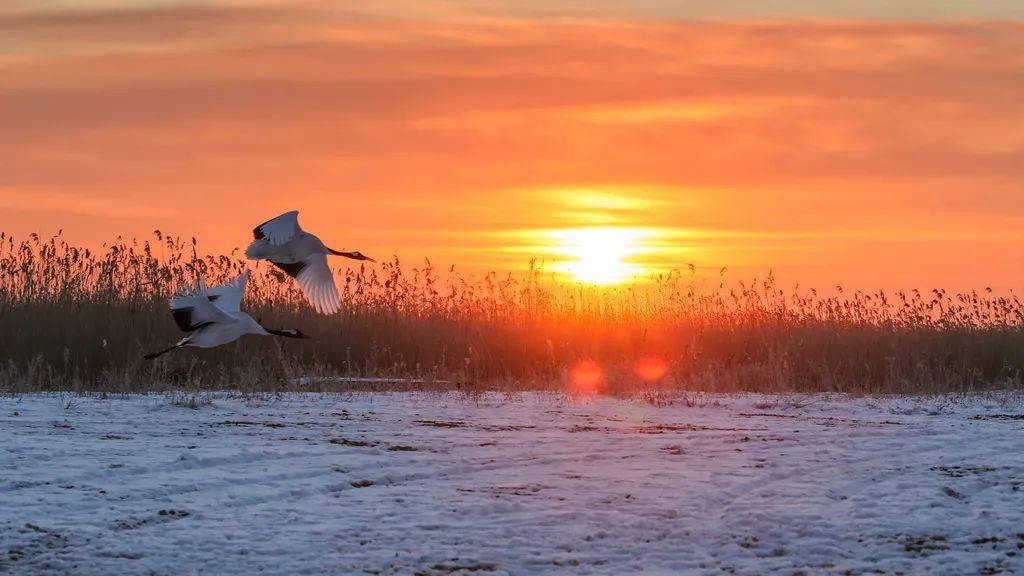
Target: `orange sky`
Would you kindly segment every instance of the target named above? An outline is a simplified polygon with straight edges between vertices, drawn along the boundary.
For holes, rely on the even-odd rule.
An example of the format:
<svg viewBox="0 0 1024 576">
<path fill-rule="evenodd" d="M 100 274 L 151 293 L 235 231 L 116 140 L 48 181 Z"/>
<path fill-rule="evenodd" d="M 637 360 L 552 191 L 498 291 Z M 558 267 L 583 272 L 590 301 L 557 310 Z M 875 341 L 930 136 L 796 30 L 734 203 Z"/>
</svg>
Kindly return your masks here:
<svg viewBox="0 0 1024 576">
<path fill-rule="evenodd" d="M 159 230 L 197 236 L 208 251 L 245 245 L 250 227 L 289 208 L 302 210 L 301 222 L 335 248 L 358 249 L 377 257 L 423 258 L 472 270 L 523 268 L 531 257 L 564 258 L 565 231 L 580 227 L 634 228 L 637 245 L 627 258 L 639 270 L 660 270 L 692 263 L 711 271 L 726 266 L 736 278 L 760 275 L 770 266 L 782 280 L 820 286 L 1024 288 L 1024 11 L 1003 2 L 911 2 L 891 13 L 879 2 L 775 2 L 730 2 L 722 10 L 662 2 L 569 2 L 557 13 L 539 3 L 381 2 L 366 10 L 354 2 L 128 2 L 13 1 L 0 7 L 0 227 L 18 235 L 64 229 L 67 238 L 88 243 Z"/>
</svg>

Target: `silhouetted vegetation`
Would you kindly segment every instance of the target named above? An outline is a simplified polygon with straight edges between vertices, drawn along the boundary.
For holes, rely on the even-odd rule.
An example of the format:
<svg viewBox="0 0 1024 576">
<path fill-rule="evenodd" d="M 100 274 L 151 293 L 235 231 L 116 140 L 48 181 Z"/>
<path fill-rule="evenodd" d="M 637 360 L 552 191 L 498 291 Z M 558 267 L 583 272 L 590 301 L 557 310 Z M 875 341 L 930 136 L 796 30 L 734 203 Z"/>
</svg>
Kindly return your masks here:
<svg viewBox="0 0 1024 576">
<path fill-rule="evenodd" d="M 653 387 L 713 390 L 896 392 L 938 392 L 1021 386 L 1024 363 L 1024 305 L 1016 294 L 924 292 L 819 294 L 809 289 L 781 290 L 771 278 L 749 283 L 701 279 L 690 271 L 673 273 L 642 284 L 607 289 L 557 283 L 540 272 L 469 280 L 453 270 L 440 274 L 428 265 L 405 269 L 398 260 L 338 273 L 344 309 L 337 315 L 321 316 L 310 309 L 290 279 L 262 263 L 252 276 L 243 308 L 269 326 L 299 327 L 313 339 L 286 342 L 254 337 L 214 350 L 184 349 L 152 362 L 141 355 L 180 339 L 167 307 L 167 297 L 203 276 L 211 285 L 234 276 L 250 265 L 235 254 L 197 259 L 192 242 L 155 233 L 150 241 L 117 241 L 98 253 L 66 243 L 62 238 L 16 240 L 0 234 L 0 390 L 86 390 L 135 391 L 181 388 L 296 389 L 334 387 L 326 376 L 416 377 L 424 380 L 418 387 L 547 388 L 563 386 L 566 372 L 578 362 L 592 358 L 605 372 L 604 387 L 611 392 Z M 633 368 L 644 357 L 666 361 L 665 376 L 644 382 Z"/>
</svg>

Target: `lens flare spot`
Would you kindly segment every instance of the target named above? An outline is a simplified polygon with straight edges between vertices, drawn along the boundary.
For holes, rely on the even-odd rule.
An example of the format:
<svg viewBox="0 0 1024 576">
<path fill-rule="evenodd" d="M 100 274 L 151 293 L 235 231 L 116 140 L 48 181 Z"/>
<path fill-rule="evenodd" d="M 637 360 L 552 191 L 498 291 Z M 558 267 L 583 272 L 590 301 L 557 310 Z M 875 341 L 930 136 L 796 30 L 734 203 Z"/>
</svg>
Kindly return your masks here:
<svg viewBox="0 0 1024 576">
<path fill-rule="evenodd" d="M 604 381 L 604 372 L 600 365 L 592 360 L 582 360 L 574 365 L 569 372 L 569 382 L 573 391 L 577 393 L 596 393 L 602 388 Z"/>
<path fill-rule="evenodd" d="M 668 365 L 663 359 L 656 357 L 646 357 L 637 361 L 635 368 L 636 375 L 642 380 L 646 382 L 651 382 L 662 379 L 668 371 Z"/>
</svg>

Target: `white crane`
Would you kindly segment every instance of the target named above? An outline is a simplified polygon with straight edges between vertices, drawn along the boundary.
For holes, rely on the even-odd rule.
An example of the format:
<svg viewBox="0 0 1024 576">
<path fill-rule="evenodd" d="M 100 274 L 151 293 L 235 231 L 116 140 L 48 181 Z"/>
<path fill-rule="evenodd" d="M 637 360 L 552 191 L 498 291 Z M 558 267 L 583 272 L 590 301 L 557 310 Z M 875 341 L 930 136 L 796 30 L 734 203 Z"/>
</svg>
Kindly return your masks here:
<svg viewBox="0 0 1024 576">
<path fill-rule="evenodd" d="M 192 333 L 185 337 L 169 348 L 145 355 L 145 359 L 152 359 L 182 347 L 189 346 L 204 348 L 211 348 L 234 341 L 247 334 L 268 335 L 295 338 L 309 338 L 297 329 L 277 330 L 265 328 L 249 315 L 239 310 L 249 275 L 248 271 L 226 283 L 207 290 L 203 282 L 198 282 L 194 290 L 178 295 L 170 300 L 170 307 L 176 323 L 181 330 Z"/>
<path fill-rule="evenodd" d="M 327 254 L 358 260 L 376 261 L 356 251 L 347 252 L 330 249 L 316 236 L 305 231 L 298 224 L 298 211 L 289 211 L 254 228 L 254 240 L 246 250 L 246 257 L 252 260 L 267 260 L 295 279 L 309 301 L 318 312 L 328 314 L 336 313 L 340 307 L 340 299 L 331 270 L 327 263 Z"/>
</svg>

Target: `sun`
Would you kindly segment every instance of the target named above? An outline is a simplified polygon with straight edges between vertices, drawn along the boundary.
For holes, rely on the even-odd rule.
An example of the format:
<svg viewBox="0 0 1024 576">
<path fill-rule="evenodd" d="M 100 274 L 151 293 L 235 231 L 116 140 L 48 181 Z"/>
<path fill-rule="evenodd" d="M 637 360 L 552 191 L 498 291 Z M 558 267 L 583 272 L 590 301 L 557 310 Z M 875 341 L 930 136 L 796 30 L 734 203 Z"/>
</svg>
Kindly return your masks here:
<svg viewBox="0 0 1024 576">
<path fill-rule="evenodd" d="M 627 262 L 626 259 L 638 251 L 639 232 L 629 228 L 581 228 L 562 231 L 559 235 L 563 244 L 561 248 L 569 259 L 562 268 L 580 282 L 592 284 L 611 284 L 623 282 L 640 271 L 638 267 Z"/>
</svg>

